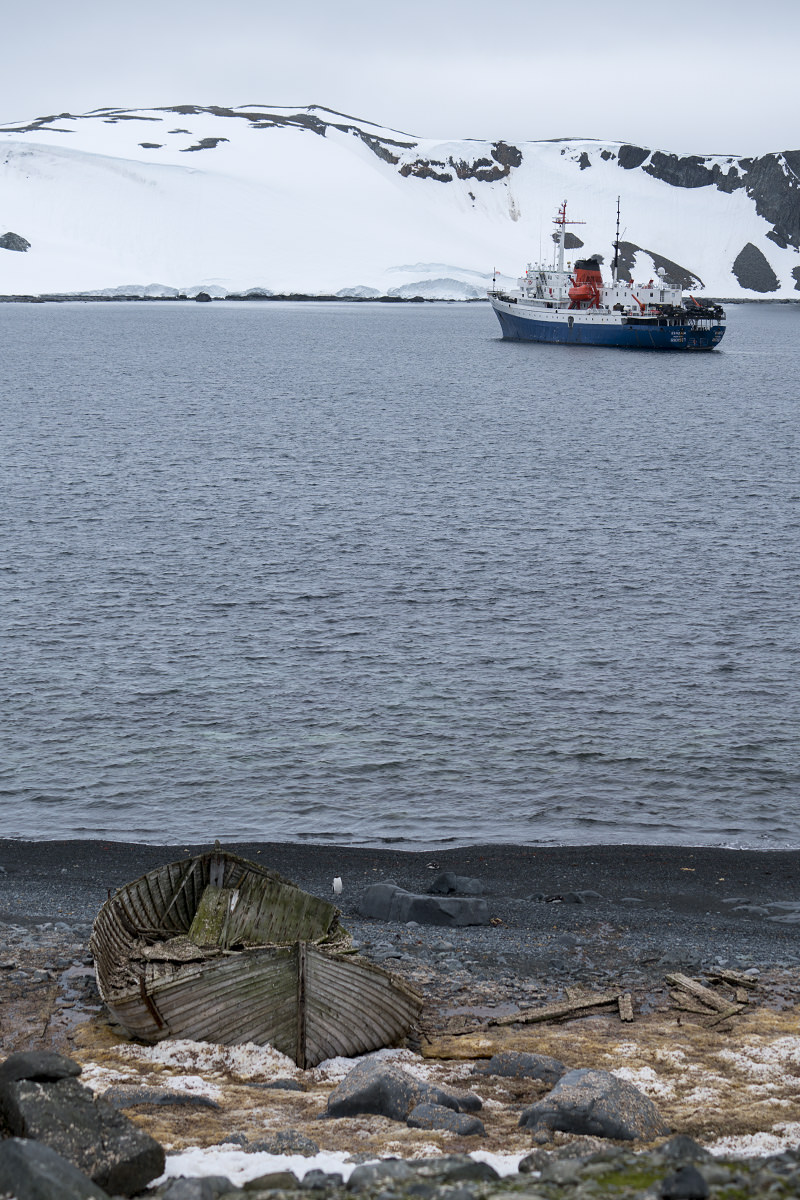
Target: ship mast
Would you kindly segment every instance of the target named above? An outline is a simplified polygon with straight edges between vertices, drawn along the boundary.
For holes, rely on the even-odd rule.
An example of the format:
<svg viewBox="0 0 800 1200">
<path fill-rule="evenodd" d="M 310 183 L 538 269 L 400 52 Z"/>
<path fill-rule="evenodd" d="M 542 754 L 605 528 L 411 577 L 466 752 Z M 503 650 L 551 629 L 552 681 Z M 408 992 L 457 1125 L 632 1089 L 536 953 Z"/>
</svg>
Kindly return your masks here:
<svg viewBox="0 0 800 1200">
<path fill-rule="evenodd" d="M 613 283 L 616 284 L 618 280 L 619 239 L 620 227 L 620 197 L 618 196 L 617 201 L 616 234 L 614 244 L 615 253 L 613 261 L 612 276 Z"/>
<path fill-rule="evenodd" d="M 558 260 L 558 264 L 557 268 L 559 275 L 563 274 L 564 266 L 564 257 L 566 225 L 586 224 L 582 221 L 567 221 L 566 216 L 567 201 L 565 200 L 562 204 L 554 221 L 557 227 Z M 558 281 L 558 291 L 559 299 L 561 298 L 562 288 L 561 280 Z"/>
</svg>

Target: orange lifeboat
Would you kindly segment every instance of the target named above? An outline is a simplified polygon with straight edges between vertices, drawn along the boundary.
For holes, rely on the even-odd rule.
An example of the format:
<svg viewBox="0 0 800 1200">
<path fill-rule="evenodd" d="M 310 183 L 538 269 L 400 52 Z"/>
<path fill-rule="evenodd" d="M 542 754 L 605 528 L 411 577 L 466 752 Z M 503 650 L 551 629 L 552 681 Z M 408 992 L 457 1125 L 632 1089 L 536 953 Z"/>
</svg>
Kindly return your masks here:
<svg viewBox="0 0 800 1200">
<path fill-rule="evenodd" d="M 595 258 L 586 260 L 578 260 L 575 265 L 573 285 L 569 290 L 570 308 L 587 307 L 598 307 L 602 277 L 599 263 Z"/>
</svg>

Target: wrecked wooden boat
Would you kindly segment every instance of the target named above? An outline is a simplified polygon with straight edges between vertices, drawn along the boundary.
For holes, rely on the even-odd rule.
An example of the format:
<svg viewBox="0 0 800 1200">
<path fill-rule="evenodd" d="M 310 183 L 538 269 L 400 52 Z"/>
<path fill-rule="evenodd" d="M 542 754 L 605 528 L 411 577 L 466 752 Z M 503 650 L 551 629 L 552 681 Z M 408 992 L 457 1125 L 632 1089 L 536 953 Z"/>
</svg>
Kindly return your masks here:
<svg viewBox="0 0 800 1200">
<path fill-rule="evenodd" d="M 363 1054 L 399 1042 L 418 1018 L 423 999 L 411 986 L 352 952 L 349 935 L 338 925 L 339 911 L 330 903 L 306 893 L 271 870 L 219 848 L 157 868 L 120 889 L 103 905 L 96 919 L 90 941 L 101 996 L 126 1033 L 149 1043 L 172 1037 L 227 1044 L 249 1042 L 272 1045 L 305 1069 L 328 1058 Z"/>
</svg>

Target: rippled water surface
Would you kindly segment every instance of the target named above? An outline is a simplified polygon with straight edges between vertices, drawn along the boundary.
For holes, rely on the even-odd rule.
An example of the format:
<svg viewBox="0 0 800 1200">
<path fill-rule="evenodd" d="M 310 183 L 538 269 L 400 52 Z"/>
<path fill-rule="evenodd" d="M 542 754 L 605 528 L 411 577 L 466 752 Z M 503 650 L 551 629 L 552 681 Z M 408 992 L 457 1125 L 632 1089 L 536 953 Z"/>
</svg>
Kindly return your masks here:
<svg viewBox="0 0 800 1200">
<path fill-rule="evenodd" d="M 444 842 L 660 842 L 765 846 L 800 845 L 800 456 L 797 446 L 800 307 L 734 306 L 720 351 L 696 356 L 507 343 L 485 305 L 151 304 L 0 305 L 2 422 L 0 835 L 161 841 L 252 838 L 422 845 Z"/>
</svg>

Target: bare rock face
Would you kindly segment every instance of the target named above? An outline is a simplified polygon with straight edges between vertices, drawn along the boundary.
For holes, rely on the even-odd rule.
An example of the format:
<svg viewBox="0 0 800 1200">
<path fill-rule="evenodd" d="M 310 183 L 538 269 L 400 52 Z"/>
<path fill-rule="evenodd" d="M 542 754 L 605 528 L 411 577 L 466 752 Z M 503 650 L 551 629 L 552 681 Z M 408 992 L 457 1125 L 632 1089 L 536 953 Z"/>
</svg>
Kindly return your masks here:
<svg viewBox="0 0 800 1200">
<path fill-rule="evenodd" d="M 12 232 L 7 232 L 0 236 L 0 248 L 20 252 L 25 252 L 30 249 L 31 243 L 27 241 L 24 237 Z"/>
<path fill-rule="evenodd" d="M 742 288 L 765 293 L 778 291 L 779 281 L 764 254 L 752 243 L 748 242 L 737 256 L 733 264 L 732 270 Z"/>
<path fill-rule="evenodd" d="M 622 1140 L 647 1140 L 666 1135 L 669 1131 L 654 1103 L 633 1085 L 601 1070 L 583 1069 L 566 1072 L 547 1096 L 522 1112 L 519 1124 L 534 1131 L 547 1133 L 555 1130 Z"/>
<path fill-rule="evenodd" d="M 0 1067 L 0 1121 L 12 1138 L 25 1138 L 49 1147 L 90 1178 L 93 1183 L 111 1193 L 131 1195 L 144 1189 L 149 1182 L 164 1171 L 165 1153 L 159 1143 L 81 1084 L 75 1076 L 80 1072 L 80 1065 L 51 1052 L 12 1055 Z"/>
</svg>

